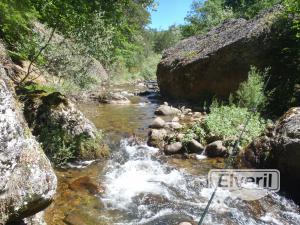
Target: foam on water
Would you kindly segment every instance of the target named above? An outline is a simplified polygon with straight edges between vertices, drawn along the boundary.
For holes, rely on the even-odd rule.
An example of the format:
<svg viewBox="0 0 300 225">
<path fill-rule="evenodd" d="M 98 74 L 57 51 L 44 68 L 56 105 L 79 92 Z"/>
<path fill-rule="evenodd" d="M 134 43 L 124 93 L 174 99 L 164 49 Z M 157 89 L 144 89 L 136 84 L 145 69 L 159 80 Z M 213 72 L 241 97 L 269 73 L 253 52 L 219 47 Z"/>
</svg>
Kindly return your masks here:
<svg viewBox="0 0 300 225">
<path fill-rule="evenodd" d="M 120 149 L 112 158 L 107 166 L 103 180 L 105 186 L 106 192 L 102 199 L 105 204 L 107 209 L 118 210 L 125 213 L 128 216 L 114 224 L 162 224 L 160 223 L 154 223 L 157 219 L 174 215 L 183 216 L 187 218 L 192 218 L 197 221 L 201 215 L 213 191 L 212 189 L 206 187 L 206 177 L 191 175 L 187 171 L 173 167 L 162 161 L 156 156 L 159 150 L 145 145 L 136 145 L 130 146 L 127 140 L 122 140 Z M 255 225 L 266 224 L 300 224 L 299 208 L 292 202 L 274 193 L 267 197 L 258 201 L 259 208 L 255 209 L 252 202 L 243 201 L 238 199 L 227 190 L 218 190 L 209 212 L 206 218 L 206 224 L 251 224 Z M 275 207 L 270 209 L 270 205 Z M 262 213 L 257 213 L 258 209 Z"/>
</svg>

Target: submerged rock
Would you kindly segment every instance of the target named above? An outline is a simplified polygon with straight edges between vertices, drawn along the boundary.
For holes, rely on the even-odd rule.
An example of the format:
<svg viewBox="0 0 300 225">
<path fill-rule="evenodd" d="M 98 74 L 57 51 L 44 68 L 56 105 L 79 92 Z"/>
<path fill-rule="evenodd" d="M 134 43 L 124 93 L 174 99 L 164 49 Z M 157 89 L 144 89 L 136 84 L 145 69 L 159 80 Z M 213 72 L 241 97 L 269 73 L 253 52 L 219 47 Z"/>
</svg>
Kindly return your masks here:
<svg viewBox="0 0 300 225">
<path fill-rule="evenodd" d="M 39 144 L 32 135 L 31 132 L 26 124 L 20 108 L 21 106 L 15 99 L 13 90 L 8 79 L 5 69 L 0 64 L 0 154 L 0 191 L 1 195 L 0 202 L 0 224 L 5 224 L 9 222 L 19 221 L 27 217 L 31 216 L 44 209 L 50 204 L 56 191 L 57 181 L 55 174 L 48 159 L 45 155 Z"/>
<path fill-rule="evenodd" d="M 246 80 L 251 64 L 261 69 L 278 64 L 278 59 L 275 55 L 271 53 L 278 44 L 272 43 L 271 32 L 276 36 L 276 31 L 272 30 L 272 26 L 276 21 L 277 15 L 281 12 L 280 7 L 274 7 L 274 8 L 253 19 L 248 21 L 244 19 L 232 19 L 213 29 L 205 35 L 199 36 L 194 36 L 179 42 L 176 46 L 165 51 L 157 69 L 157 78 L 161 93 L 165 96 L 176 100 L 180 99 L 198 101 L 209 96 L 215 96 L 223 98 L 227 98 L 229 94 L 236 90 L 241 82 Z M 277 52 L 281 51 L 280 46 Z"/>
<path fill-rule="evenodd" d="M 94 195 L 100 194 L 104 192 L 103 187 L 93 182 L 92 179 L 86 176 L 85 177 L 81 177 L 77 179 L 70 184 L 69 183 L 69 188 L 74 191 L 76 192 L 81 191 L 86 191 L 91 194 Z"/>
</svg>

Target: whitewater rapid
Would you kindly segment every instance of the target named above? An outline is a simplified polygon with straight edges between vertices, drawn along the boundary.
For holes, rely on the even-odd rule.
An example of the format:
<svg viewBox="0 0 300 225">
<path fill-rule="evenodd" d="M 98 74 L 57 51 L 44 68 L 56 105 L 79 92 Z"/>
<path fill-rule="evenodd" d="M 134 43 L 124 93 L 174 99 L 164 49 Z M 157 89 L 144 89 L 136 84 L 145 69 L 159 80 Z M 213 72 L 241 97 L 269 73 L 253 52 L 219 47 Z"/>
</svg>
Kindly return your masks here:
<svg viewBox="0 0 300 225">
<path fill-rule="evenodd" d="M 211 195 L 213 190 L 207 187 L 207 180 L 206 176 L 197 176 L 190 174 L 187 170 L 175 168 L 167 163 L 160 157 L 158 149 L 141 144 L 130 144 L 128 139 L 122 139 L 119 150 L 115 152 L 107 165 L 102 179 L 102 183 L 105 187 L 106 192 L 101 198 L 107 209 L 122 211 L 127 216 L 114 224 L 124 224 L 128 225 L 141 224 L 154 225 L 173 224 L 174 221 L 191 220 L 198 221 Z M 209 212 L 205 220 L 205 224 L 234 224 L 257 225 L 272 224 L 277 225 L 300 224 L 300 217 L 299 208 L 291 201 L 274 193 L 262 199 L 251 202 L 241 200 L 236 198 L 227 190 L 218 190 Z M 198 163 L 203 163 L 200 159 Z"/>
</svg>

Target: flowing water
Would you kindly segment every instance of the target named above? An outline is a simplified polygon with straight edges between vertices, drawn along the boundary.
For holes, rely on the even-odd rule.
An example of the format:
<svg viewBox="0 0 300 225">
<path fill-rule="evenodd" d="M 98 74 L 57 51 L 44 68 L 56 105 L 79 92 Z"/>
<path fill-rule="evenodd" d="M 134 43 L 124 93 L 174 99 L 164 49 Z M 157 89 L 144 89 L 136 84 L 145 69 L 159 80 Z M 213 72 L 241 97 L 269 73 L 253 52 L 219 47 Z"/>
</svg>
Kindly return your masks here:
<svg viewBox="0 0 300 225">
<path fill-rule="evenodd" d="M 153 225 L 175 225 L 185 221 L 197 221 L 202 213 L 213 190 L 206 187 L 206 175 L 210 168 L 222 168 L 222 159 L 205 159 L 201 160 L 167 157 L 160 154 L 158 149 L 150 147 L 144 143 L 135 141 L 130 137 L 134 134 L 145 140 L 147 133 L 147 128 L 154 116 L 154 110 L 158 106 L 154 103 L 145 103 L 148 99 L 141 97 L 132 98 L 134 104 L 128 105 L 100 105 L 90 104 L 80 105 L 81 110 L 95 123 L 97 127 L 103 129 L 107 134 L 106 139 L 112 150 L 112 154 L 109 160 L 95 162 L 84 168 L 62 169 L 57 171 L 59 182 L 58 193 L 55 202 L 46 212 L 46 219 L 49 224 L 72 224 L 76 225 L 87 224 L 125 224 L 132 225 L 136 224 Z M 277 194 L 272 194 L 262 199 L 254 201 L 245 201 L 235 198 L 229 191 L 219 190 L 212 204 L 204 224 L 222 224 L 226 225 L 243 224 L 272 224 L 277 225 L 300 224 L 300 210 L 293 202 Z"/>
</svg>

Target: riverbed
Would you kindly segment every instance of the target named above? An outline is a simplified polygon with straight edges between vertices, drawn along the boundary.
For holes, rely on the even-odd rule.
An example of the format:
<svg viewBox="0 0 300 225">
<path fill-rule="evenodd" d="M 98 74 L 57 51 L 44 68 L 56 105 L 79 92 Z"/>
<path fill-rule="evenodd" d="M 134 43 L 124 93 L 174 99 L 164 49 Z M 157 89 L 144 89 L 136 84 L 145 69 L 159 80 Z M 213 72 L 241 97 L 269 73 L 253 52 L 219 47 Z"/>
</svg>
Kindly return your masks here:
<svg viewBox="0 0 300 225">
<path fill-rule="evenodd" d="M 65 224 L 80 225 L 84 224 L 88 225 L 97 224 L 101 225 L 116 224 L 132 225 L 136 224 L 147 225 L 175 225 L 185 221 L 194 222 L 198 221 L 213 190 L 207 187 L 207 181 L 206 177 L 209 170 L 213 168 L 222 168 L 223 164 L 222 159 L 188 159 L 180 157 L 167 157 L 160 153 L 158 149 L 146 145 L 146 139 L 148 131 L 148 126 L 154 117 L 154 112 L 160 101 L 154 101 L 146 97 L 131 96 L 131 104 L 124 105 L 89 103 L 79 105 L 79 107 L 87 117 L 95 123 L 96 127 L 103 130 L 105 134 L 105 140 L 111 149 L 110 159 L 69 165 L 73 168 L 59 169 L 55 171 L 58 177 L 58 191 L 55 201 L 46 211 L 46 220 L 49 225 L 56 225 Z M 229 191 L 219 190 L 212 204 L 204 224 L 221 224 L 228 225 L 243 224 L 247 225 L 282 224 L 300 224 L 300 212 L 299 207 L 289 200 L 277 194 L 273 193 L 259 200 L 253 201 L 245 201 L 234 197 Z"/>
</svg>

